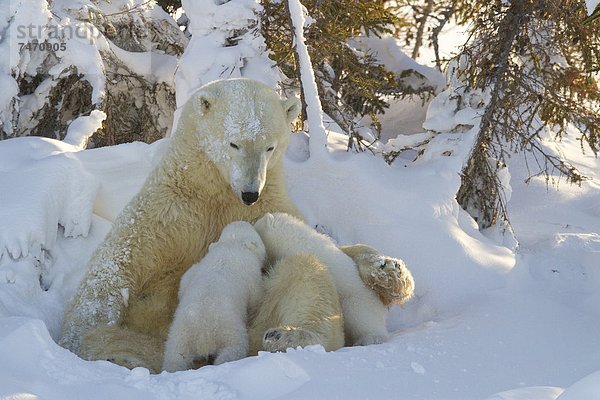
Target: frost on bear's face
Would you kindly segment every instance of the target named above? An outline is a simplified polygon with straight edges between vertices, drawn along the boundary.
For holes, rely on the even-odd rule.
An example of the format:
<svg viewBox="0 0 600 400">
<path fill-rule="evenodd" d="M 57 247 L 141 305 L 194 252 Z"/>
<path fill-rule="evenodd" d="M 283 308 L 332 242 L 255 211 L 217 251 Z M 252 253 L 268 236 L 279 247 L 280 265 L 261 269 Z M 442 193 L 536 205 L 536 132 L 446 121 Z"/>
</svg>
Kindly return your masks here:
<svg viewBox="0 0 600 400">
<path fill-rule="evenodd" d="M 190 100 L 195 102 L 196 114 L 200 115 L 196 131 L 199 145 L 216 166 L 225 180 L 229 182 L 232 189 L 238 198 L 246 205 L 251 205 L 257 201 L 264 187 L 268 171 L 282 156 L 288 144 L 290 133 L 290 123 L 298 116 L 299 106 L 297 99 L 281 100 L 276 92 L 262 83 L 246 79 L 230 79 L 210 83 L 199 90 Z"/>
</svg>

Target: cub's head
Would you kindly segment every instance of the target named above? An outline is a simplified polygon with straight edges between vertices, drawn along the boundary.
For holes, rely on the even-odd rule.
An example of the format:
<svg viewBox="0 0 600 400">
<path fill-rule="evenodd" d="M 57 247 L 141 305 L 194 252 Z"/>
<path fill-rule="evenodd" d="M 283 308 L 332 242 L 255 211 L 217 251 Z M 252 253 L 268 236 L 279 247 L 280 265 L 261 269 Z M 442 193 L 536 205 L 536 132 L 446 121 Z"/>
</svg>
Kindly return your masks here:
<svg viewBox="0 0 600 400">
<path fill-rule="evenodd" d="M 212 243 L 209 247 L 209 251 L 219 248 L 224 249 L 227 253 L 231 253 L 236 248 L 242 248 L 254 254 L 259 259 L 261 263 L 264 262 L 266 255 L 266 251 L 264 243 L 252 224 L 245 221 L 235 221 L 224 227 L 217 243 Z"/>
<path fill-rule="evenodd" d="M 268 172 L 284 154 L 290 135 L 290 123 L 299 115 L 300 103 L 296 98 L 282 100 L 274 90 L 259 82 L 242 78 L 216 81 L 205 85 L 192 95 L 183 111 L 182 122 L 188 126 L 185 130 L 185 134 L 195 134 L 200 147 L 214 164 L 240 201 L 249 206 L 258 200 L 265 185 Z"/>
</svg>

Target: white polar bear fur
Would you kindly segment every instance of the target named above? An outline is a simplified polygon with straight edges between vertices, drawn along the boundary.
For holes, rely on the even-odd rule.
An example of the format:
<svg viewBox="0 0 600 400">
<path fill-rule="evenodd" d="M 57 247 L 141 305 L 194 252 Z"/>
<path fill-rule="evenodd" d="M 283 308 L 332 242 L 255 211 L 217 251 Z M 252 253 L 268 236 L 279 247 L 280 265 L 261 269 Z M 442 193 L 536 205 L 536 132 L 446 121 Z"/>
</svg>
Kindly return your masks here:
<svg viewBox="0 0 600 400">
<path fill-rule="evenodd" d="M 388 334 L 385 323 L 387 313 L 387 309 L 375 292 L 368 288 L 361 279 L 357 266 L 354 261 L 337 247 L 330 238 L 317 232 L 305 223 L 290 215 L 282 213 L 266 214 L 255 223 L 255 228 L 260 235 L 267 250 L 267 258 L 269 262 L 274 262 L 296 254 L 308 253 L 317 257 L 327 268 L 337 289 L 343 313 L 346 345 L 365 345 L 383 342 L 387 340 Z"/>
<path fill-rule="evenodd" d="M 301 217 L 288 195 L 284 177 L 283 158 L 290 136 L 290 123 L 298 116 L 300 105 L 297 99 L 282 100 L 272 89 L 258 82 L 246 79 L 228 79 L 207 84 L 194 93 L 182 109 L 180 121 L 161 162 L 150 175 L 138 193 L 119 214 L 112 229 L 91 257 L 81 284 L 66 308 L 59 344 L 86 359 L 93 360 L 110 360 L 130 368 L 141 366 L 159 372 L 163 363 L 163 348 L 177 304 L 180 279 L 191 266 L 201 260 L 207 252 L 209 244 L 216 241 L 225 225 L 238 220 L 253 222 L 267 213 L 282 212 Z M 373 250 L 364 258 L 361 250 L 348 247 L 343 250 L 361 258 L 356 264 L 365 267 L 367 279 L 383 257 Z M 251 206 L 244 202 L 243 191 L 259 195 Z M 372 286 L 377 290 L 387 290 L 387 284 Z"/>
<path fill-rule="evenodd" d="M 250 223 L 240 221 L 232 223 L 225 227 L 218 241 L 210 245 L 207 255 L 198 263 L 192 266 L 182 277 L 179 292 L 179 301 L 165 346 L 163 369 L 170 372 L 188 369 L 208 364 L 219 364 L 240 359 L 247 356 L 249 348 L 247 331 L 248 309 L 255 308 L 259 297 L 262 277 L 261 270 L 265 260 L 265 249 L 261 239 Z"/>
<path fill-rule="evenodd" d="M 187 269 L 204 257 L 210 243 L 215 242 L 226 225 L 239 220 L 253 222 L 268 212 L 284 212 L 300 215 L 288 195 L 284 178 L 283 157 L 290 135 L 290 123 L 297 117 L 300 107 L 298 99 L 281 100 L 277 93 L 262 83 L 246 79 L 231 79 L 209 83 L 198 90 L 183 107 L 180 121 L 163 158 L 138 193 L 119 214 L 112 229 L 91 257 L 81 284 L 66 308 L 59 344 L 86 359 L 108 359 L 130 368 L 142 365 L 157 373 L 162 366 L 163 348 L 145 344 L 164 343 L 175 311 L 180 279 Z M 241 191 L 255 191 L 260 197 L 250 207 L 241 200 Z"/>
<path fill-rule="evenodd" d="M 344 329 L 342 312 L 336 288 L 326 266 L 313 254 L 299 253 L 281 259 L 269 268 L 268 274 L 263 281 L 262 297 L 257 308 L 252 314 L 249 330 L 250 344 L 250 355 L 256 355 L 258 351 L 283 352 L 290 348 L 320 344 L 328 351 L 334 351 L 344 346 Z"/>
</svg>

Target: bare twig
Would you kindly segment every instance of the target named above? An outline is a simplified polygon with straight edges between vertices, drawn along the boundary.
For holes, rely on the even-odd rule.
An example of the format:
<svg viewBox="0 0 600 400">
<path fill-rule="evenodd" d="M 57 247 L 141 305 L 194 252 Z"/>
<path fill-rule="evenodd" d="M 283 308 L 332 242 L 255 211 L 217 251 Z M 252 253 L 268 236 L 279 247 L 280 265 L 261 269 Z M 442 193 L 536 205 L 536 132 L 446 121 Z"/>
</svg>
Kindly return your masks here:
<svg viewBox="0 0 600 400">
<path fill-rule="evenodd" d="M 421 14 L 420 18 L 417 18 L 418 24 L 414 48 L 412 54 L 412 58 L 415 59 L 418 57 L 420 49 L 423 43 L 423 37 L 428 17 L 431 13 L 433 8 L 433 0 L 427 0 L 425 7 L 419 14 Z M 415 7 L 415 13 L 419 12 Z"/>
<path fill-rule="evenodd" d="M 137 5 L 126 10 L 125 10 L 118 12 L 108 14 L 104 14 L 104 17 L 112 16 L 117 15 L 125 14 L 133 12 L 140 8 L 144 7 L 145 6 L 148 4 L 153 2 L 153 0 L 149 0 L 145 2 Z"/>
</svg>

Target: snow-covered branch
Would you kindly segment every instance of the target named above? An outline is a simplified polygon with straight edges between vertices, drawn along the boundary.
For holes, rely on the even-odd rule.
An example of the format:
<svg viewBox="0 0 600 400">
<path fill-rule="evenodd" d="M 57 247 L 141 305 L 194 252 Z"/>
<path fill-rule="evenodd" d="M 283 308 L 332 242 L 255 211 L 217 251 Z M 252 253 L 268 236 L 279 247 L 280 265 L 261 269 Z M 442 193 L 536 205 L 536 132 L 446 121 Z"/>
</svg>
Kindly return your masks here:
<svg viewBox="0 0 600 400">
<path fill-rule="evenodd" d="M 287 5 L 293 29 L 295 42 L 295 50 L 304 100 L 305 100 L 308 126 L 310 137 L 310 149 L 311 155 L 321 154 L 327 148 L 327 137 L 323 122 L 323 114 L 314 72 L 304 37 L 304 27 L 306 22 L 303 7 L 299 0 L 286 0 Z"/>
</svg>

